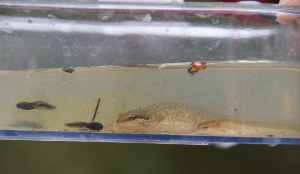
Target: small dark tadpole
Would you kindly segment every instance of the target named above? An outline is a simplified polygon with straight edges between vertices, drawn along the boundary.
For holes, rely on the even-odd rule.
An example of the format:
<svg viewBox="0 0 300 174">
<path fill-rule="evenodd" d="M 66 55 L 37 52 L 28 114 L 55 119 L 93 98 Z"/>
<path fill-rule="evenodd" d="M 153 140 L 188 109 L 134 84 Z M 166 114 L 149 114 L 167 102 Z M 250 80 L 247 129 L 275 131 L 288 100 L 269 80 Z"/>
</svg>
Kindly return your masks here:
<svg viewBox="0 0 300 174">
<path fill-rule="evenodd" d="M 95 122 L 91 123 L 83 122 L 73 122 L 71 123 L 66 123 L 65 126 L 70 127 L 75 127 L 80 128 L 85 127 L 91 130 L 101 130 L 103 129 L 103 125 L 101 123 Z"/>
<path fill-rule="evenodd" d="M 65 67 L 61 69 L 65 72 L 71 73 L 75 70 L 73 68 Z"/>
<path fill-rule="evenodd" d="M 36 109 L 51 110 L 55 109 L 57 107 L 55 106 L 50 104 L 44 101 L 35 101 L 33 102 L 21 102 L 17 103 L 16 107 L 20 109 L 27 110 Z"/>
<path fill-rule="evenodd" d="M 96 117 L 100 102 L 100 97 L 97 102 L 93 117 L 91 123 L 83 122 L 78 122 L 66 123 L 65 126 L 69 127 L 73 127 L 82 128 L 84 127 L 89 129 L 92 130 L 101 130 L 103 129 L 103 125 L 102 124 L 98 122 L 94 122 L 94 121 Z"/>
</svg>

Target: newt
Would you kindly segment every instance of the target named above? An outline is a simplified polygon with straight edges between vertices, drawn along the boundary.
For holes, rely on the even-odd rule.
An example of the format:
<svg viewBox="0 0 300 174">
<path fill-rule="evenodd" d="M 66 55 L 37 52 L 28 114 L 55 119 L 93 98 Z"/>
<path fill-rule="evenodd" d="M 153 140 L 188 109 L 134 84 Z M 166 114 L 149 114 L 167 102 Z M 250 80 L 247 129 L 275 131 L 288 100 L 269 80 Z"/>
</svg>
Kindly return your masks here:
<svg viewBox="0 0 300 174">
<path fill-rule="evenodd" d="M 159 103 L 138 109 L 129 111 L 124 113 L 120 113 L 118 119 L 111 125 L 109 130 L 115 132 L 120 128 L 124 130 L 123 132 L 160 134 L 162 133 L 171 134 L 203 135 L 216 136 L 243 136 L 266 137 L 300 137 L 300 127 L 294 127 L 282 124 L 264 123 L 238 120 L 234 119 L 234 120 L 229 119 L 225 112 L 216 112 L 202 108 L 195 108 L 179 103 Z"/>
<path fill-rule="evenodd" d="M 114 132 L 116 129 L 121 128 L 134 131 L 137 133 L 157 133 L 180 134 L 189 134 L 195 131 L 199 123 L 205 121 L 209 118 L 215 118 L 215 115 L 204 112 L 196 108 L 188 106 L 184 104 L 178 103 L 169 103 L 165 102 L 151 105 L 146 107 L 135 110 L 129 111 L 125 113 L 120 113 L 118 119 L 110 126 L 110 130 Z"/>
</svg>

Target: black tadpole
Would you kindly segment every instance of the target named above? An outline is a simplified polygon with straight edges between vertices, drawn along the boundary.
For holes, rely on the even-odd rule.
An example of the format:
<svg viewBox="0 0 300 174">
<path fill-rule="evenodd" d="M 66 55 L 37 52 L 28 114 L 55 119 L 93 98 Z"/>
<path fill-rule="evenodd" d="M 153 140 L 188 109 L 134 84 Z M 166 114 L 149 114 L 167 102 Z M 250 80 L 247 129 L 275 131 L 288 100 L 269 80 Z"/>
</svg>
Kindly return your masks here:
<svg viewBox="0 0 300 174">
<path fill-rule="evenodd" d="M 93 117 L 91 123 L 93 123 L 97 114 L 98 109 L 100 102 L 100 98 L 98 98 L 97 104 L 95 109 Z"/>
<path fill-rule="evenodd" d="M 56 106 L 50 104 L 44 101 L 36 101 L 32 102 L 21 102 L 17 103 L 16 107 L 20 109 L 27 110 L 37 109 L 50 110 L 56 109 Z"/>
<path fill-rule="evenodd" d="M 98 122 L 94 122 L 95 118 L 96 117 L 100 102 L 100 97 L 97 102 L 97 103 L 94 113 L 91 123 L 84 122 L 80 122 L 66 123 L 65 126 L 72 127 L 78 127 L 80 128 L 85 127 L 91 130 L 99 130 L 103 129 L 103 125 L 102 124 Z"/>
<path fill-rule="evenodd" d="M 80 128 L 85 127 L 91 130 L 99 130 L 103 129 L 103 125 L 101 123 L 95 122 L 91 123 L 81 122 L 73 122 L 71 123 L 66 123 L 65 126 L 70 127 L 76 127 Z"/>
</svg>

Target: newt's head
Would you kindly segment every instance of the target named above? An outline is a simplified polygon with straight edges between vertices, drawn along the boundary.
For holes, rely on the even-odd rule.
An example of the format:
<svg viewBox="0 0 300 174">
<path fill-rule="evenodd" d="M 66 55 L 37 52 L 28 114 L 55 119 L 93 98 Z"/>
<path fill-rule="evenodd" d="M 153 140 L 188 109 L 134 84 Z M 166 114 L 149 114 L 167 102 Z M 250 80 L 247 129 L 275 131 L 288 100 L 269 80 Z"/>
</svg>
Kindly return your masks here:
<svg viewBox="0 0 300 174">
<path fill-rule="evenodd" d="M 221 124 L 219 120 L 215 120 L 213 121 L 209 121 L 202 123 L 201 123 L 197 126 L 197 130 L 203 130 L 218 129 L 221 125 Z"/>
<path fill-rule="evenodd" d="M 117 128 L 118 127 L 129 130 L 133 130 L 141 132 L 145 132 L 149 129 L 151 129 L 151 125 L 154 123 L 151 117 L 147 114 L 141 110 L 134 110 L 125 113 L 121 113 L 120 112 L 119 117 L 117 120 L 114 124 Z"/>
<path fill-rule="evenodd" d="M 119 114 L 119 118 L 117 119 L 117 123 L 135 122 L 138 123 L 146 123 L 150 121 L 151 121 L 149 117 L 146 117 L 141 114 L 136 113 L 132 113 L 128 114 L 124 113 L 123 114 Z"/>
</svg>

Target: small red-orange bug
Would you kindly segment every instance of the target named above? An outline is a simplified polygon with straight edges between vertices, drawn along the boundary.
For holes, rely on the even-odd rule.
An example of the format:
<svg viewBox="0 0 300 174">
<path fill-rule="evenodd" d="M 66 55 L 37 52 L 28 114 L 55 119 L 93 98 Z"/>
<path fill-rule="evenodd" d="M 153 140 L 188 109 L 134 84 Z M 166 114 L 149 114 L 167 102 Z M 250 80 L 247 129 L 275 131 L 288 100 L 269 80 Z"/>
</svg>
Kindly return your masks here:
<svg viewBox="0 0 300 174">
<path fill-rule="evenodd" d="M 191 66 L 188 70 L 188 73 L 191 74 L 192 77 L 194 74 L 195 73 L 199 71 L 199 70 L 206 69 L 206 63 L 204 62 L 193 62 L 192 61 Z"/>
</svg>

